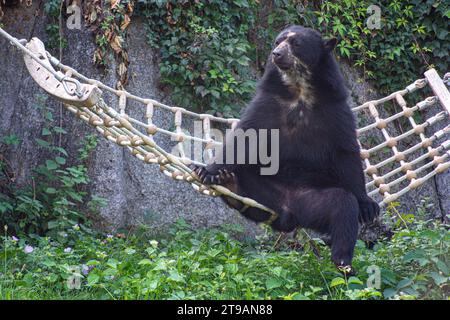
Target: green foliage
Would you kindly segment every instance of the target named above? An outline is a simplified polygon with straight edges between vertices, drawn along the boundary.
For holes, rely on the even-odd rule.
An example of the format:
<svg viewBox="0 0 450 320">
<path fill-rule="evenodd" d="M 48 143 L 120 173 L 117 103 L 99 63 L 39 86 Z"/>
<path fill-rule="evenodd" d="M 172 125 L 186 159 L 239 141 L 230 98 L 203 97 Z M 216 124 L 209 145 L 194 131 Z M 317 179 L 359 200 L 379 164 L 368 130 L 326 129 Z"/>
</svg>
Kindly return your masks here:
<svg viewBox="0 0 450 320">
<path fill-rule="evenodd" d="M 336 52 L 341 56 L 349 59 L 364 70 L 365 76 L 376 81 L 377 87 L 386 91 L 391 91 L 402 88 L 416 79 L 428 68 L 435 67 L 442 73 L 447 72 L 450 64 L 448 53 L 450 49 L 449 23 L 450 9 L 450 2 L 437 0 L 380 1 L 376 3 L 369 1 L 347 0 L 343 1 L 324 1 L 311 17 L 312 24 L 326 35 L 337 37 L 340 41 Z M 372 3 L 378 5 L 381 10 L 381 28 L 370 30 L 366 22 L 373 12 L 367 10 Z"/>
<path fill-rule="evenodd" d="M 263 65 L 275 35 L 286 25 L 299 24 L 318 29 L 327 37 L 337 37 L 339 41 L 336 52 L 341 57 L 349 60 L 363 71 L 364 77 L 375 80 L 376 88 L 386 92 L 402 88 L 420 76 L 427 68 L 435 67 L 442 73 L 448 70 L 449 62 L 450 38 L 448 28 L 450 9 L 449 1 L 434 0 L 382 1 L 376 4 L 381 8 L 381 29 L 369 29 L 367 21 L 373 12 L 367 9 L 374 3 L 368 0 L 362 1 L 352 0 L 315 2 L 280 0 L 270 1 L 208 1 L 207 5 L 201 1 L 163 1 L 139 1 L 137 10 L 146 17 L 149 43 L 160 52 L 160 68 L 162 83 L 170 87 L 173 102 L 181 106 L 228 116 L 238 116 L 240 110 L 253 93 L 256 76 L 251 74 L 249 64 L 258 69 Z"/>
<path fill-rule="evenodd" d="M 354 264 L 359 272 L 357 277 L 343 278 L 329 261 L 330 251 L 322 242 L 313 240 L 321 256 L 319 260 L 307 246 L 300 250 L 294 250 L 285 244 L 275 250 L 273 246 L 274 235 L 266 234 L 255 240 L 237 241 L 226 229 L 196 230 L 181 220 L 171 230 L 169 234 L 158 239 L 138 234 L 128 236 L 116 235 L 93 236 L 85 233 L 76 225 L 65 230 L 68 236 L 76 240 L 69 247 L 49 237 L 36 239 L 4 237 L 0 247 L 3 255 L 4 275 L 0 281 L 0 299 L 40 298 L 131 299 L 392 299 L 447 299 L 449 280 L 449 257 L 450 239 L 447 226 L 436 223 L 413 222 L 408 229 L 402 228 L 397 229 L 392 239 L 379 242 L 372 251 L 368 249 L 359 241 L 355 253 Z M 380 270 L 380 288 L 371 286 L 371 270 L 374 266 Z M 80 288 L 76 290 L 68 288 L 67 281 L 75 276 L 80 282 Z"/>
<path fill-rule="evenodd" d="M 327 37 L 337 37 L 339 42 L 336 52 L 340 57 L 347 59 L 362 70 L 365 78 L 374 80 L 375 86 L 386 93 L 403 87 L 419 77 L 427 69 L 434 66 L 441 74 L 449 70 L 450 37 L 448 28 L 450 16 L 450 2 L 442 0 L 372 1 L 367 0 L 321 1 L 284 0 L 262 1 L 255 0 L 209 1 L 141 0 L 124 0 L 113 4 L 109 1 L 99 3 L 88 1 L 83 4 L 87 24 L 95 31 L 97 47 L 93 61 L 106 67 L 110 56 L 115 55 L 119 60 L 116 72 L 119 76 L 117 87 L 122 89 L 128 80 L 128 66 L 129 62 L 125 40 L 133 11 L 145 17 L 148 41 L 152 47 L 159 50 L 161 82 L 170 89 L 173 102 L 180 106 L 200 111 L 236 117 L 254 92 L 256 73 L 262 68 L 273 39 L 282 28 L 290 24 L 299 24 L 317 29 Z M 66 47 L 66 40 L 60 35 L 59 22 L 61 0 L 45 1 L 44 10 L 51 20 L 46 29 L 49 36 L 48 45 L 53 48 Z M 369 29 L 367 22 L 373 12 L 367 9 L 375 3 L 381 10 L 381 29 Z"/>
<path fill-rule="evenodd" d="M 298 24 L 310 27 L 320 31 L 327 38 L 336 37 L 339 41 L 336 51 L 337 55 L 352 62 L 355 66 L 360 68 L 367 79 L 374 80 L 377 88 L 385 92 L 401 89 L 419 77 L 428 68 L 435 67 L 442 74 L 448 71 L 450 63 L 448 53 L 450 49 L 450 35 L 448 27 L 450 16 L 450 2 L 437 0 L 380 1 L 376 3 L 366 0 L 362 1 L 354 0 L 310 2 L 277 0 L 268 12 L 267 21 L 260 20 L 255 27 L 259 38 L 266 39 L 262 51 L 269 52 L 270 42 L 283 27 L 289 24 Z M 370 29 L 367 21 L 373 13 L 369 8 L 373 3 L 381 8 L 380 28 Z"/>
<path fill-rule="evenodd" d="M 250 74 L 249 64 L 252 45 L 247 36 L 255 20 L 255 8 L 258 1 L 252 0 L 240 0 L 226 1 L 212 0 L 207 3 L 200 1 L 140 1 L 142 14 L 146 17 L 148 33 L 148 41 L 152 47 L 159 49 L 161 61 L 160 68 L 162 83 L 169 86 L 172 91 L 171 96 L 174 103 L 182 107 L 193 108 L 199 111 L 212 112 L 226 116 L 237 116 L 241 108 L 253 92 L 255 83 Z"/>
<path fill-rule="evenodd" d="M 50 235 L 62 241 L 70 241 L 63 230 L 78 223 L 82 227 L 89 222 L 85 216 L 93 213 L 104 201 L 97 197 L 93 197 L 90 201 L 84 187 L 89 181 L 85 164 L 81 161 L 70 164 L 67 151 L 58 144 L 59 138 L 66 134 L 65 130 L 55 124 L 52 108 L 45 106 L 45 97 L 41 96 L 38 100 L 37 108 L 40 110 L 45 121 L 40 136 L 35 139 L 41 152 L 45 152 L 48 156 L 47 160 L 36 167 L 31 178 L 31 184 L 18 187 L 14 181 L 9 181 L 2 187 L 0 195 L 0 225 L 7 225 L 11 234 L 44 235 Z M 79 159 L 85 160 L 96 145 L 96 140 L 92 135 L 86 137 L 86 141 L 79 150 Z M 8 136 L 1 139 L 3 144 L 10 145 L 16 145 L 21 142 L 14 136 Z M 7 165 L 6 160 L 1 160 L 0 168 L 6 169 Z M 0 178 L 7 180 L 6 170 L 2 170 Z M 88 203 L 84 209 L 88 213 L 82 213 L 81 209 L 84 203 Z"/>
</svg>

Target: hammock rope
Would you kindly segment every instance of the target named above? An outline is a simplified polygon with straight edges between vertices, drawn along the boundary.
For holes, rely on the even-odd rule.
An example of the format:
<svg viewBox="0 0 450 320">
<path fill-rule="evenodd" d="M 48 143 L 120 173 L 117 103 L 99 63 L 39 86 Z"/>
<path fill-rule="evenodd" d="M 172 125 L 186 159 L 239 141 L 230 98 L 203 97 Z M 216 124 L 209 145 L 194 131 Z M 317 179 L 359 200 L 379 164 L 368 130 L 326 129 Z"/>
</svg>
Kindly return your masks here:
<svg viewBox="0 0 450 320">
<path fill-rule="evenodd" d="M 0 28 L 0 34 L 9 40 L 11 44 L 23 52 L 26 66 L 30 74 L 40 87 L 61 102 L 72 113 L 93 127 L 108 140 L 128 149 L 134 156 L 146 163 L 158 164 L 164 174 L 174 179 L 190 183 L 194 189 L 205 195 L 215 196 L 224 195 L 240 201 L 245 205 L 257 208 L 271 213 L 270 222 L 277 218 L 277 213 L 252 199 L 240 196 L 219 185 L 206 186 L 199 182 L 188 165 L 193 163 L 199 165 L 205 165 L 204 161 L 197 161 L 186 156 L 185 141 L 196 142 L 204 145 L 207 158 L 212 159 L 212 149 L 222 143 L 212 138 L 211 130 L 216 126 L 234 129 L 240 119 L 228 119 L 206 114 L 199 114 L 183 108 L 169 106 L 155 100 L 138 97 L 124 90 L 116 90 L 96 80 L 86 77 L 49 54 L 40 40 L 35 38 L 28 42 L 13 37 Z M 384 206 L 410 191 L 419 187 L 426 181 L 450 168 L 450 141 L 447 136 L 450 131 L 449 117 L 450 113 L 450 94 L 447 87 L 450 83 L 450 73 L 447 73 L 442 80 L 433 68 L 425 72 L 425 78 L 417 80 L 405 88 L 378 100 L 372 100 L 352 109 L 356 116 L 363 115 L 372 119 L 370 123 L 357 129 L 361 150 L 361 156 L 368 181 L 366 185 L 369 195 L 381 197 L 379 204 Z M 429 86 L 434 95 L 409 107 L 404 97 L 408 94 Z M 172 130 L 157 126 L 154 122 L 156 108 L 172 114 L 173 122 Z M 183 127 L 183 121 L 185 117 L 202 122 L 203 136 L 192 136 Z M 127 107 L 132 101 L 145 106 L 145 122 L 127 115 Z M 167 151 L 155 142 L 154 136 L 167 136 L 176 143 L 177 155 Z M 391 124 L 405 118 L 411 129 L 396 136 L 390 135 L 388 129 Z M 438 104 L 443 109 L 418 124 L 417 111 L 423 111 Z M 391 101 L 400 107 L 401 111 L 387 117 L 382 116 L 384 111 L 376 108 Z M 375 130 L 384 141 L 375 145 L 363 141 L 363 136 Z M 102 98 L 102 90 L 110 93 L 118 99 L 117 108 L 112 108 Z M 417 137 L 418 142 L 406 149 L 400 150 L 400 142 Z M 427 137 L 425 133 L 425 128 L 431 128 L 438 123 L 445 126 Z M 385 155 L 390 155 L 380 160 L 380 154 Z"/>
</svg>

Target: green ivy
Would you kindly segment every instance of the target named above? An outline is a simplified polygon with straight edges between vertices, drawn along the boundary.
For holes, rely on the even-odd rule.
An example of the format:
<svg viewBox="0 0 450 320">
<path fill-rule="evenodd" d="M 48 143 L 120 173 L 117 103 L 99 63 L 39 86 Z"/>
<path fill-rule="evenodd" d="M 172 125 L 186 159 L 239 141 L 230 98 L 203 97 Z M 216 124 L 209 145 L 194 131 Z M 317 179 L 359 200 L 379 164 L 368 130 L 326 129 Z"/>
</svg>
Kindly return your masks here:
<svg viewBox="0 0 450 320">
<path fill-rule="evenodd" d="M 337 37 L 340 41 L 336 51 L 340 56 L 348 59 L 363 70 L 366 77 L 373 80 L 378 88 L 385 92 L 390 92 L 404 87 L 419 77 L 423 72 L 432 67 L 436 68 L 442 75 L 449 70 L 450 60 L 449 56 L 450 46 L 449 24 L 450 12 L 450 2 L 438 0 L 379 1 L 375 3 L 371 1 L 345 0 L 343 1 L 324 1 L 317 10 L 308 13 L 312 26 L 317 28 L 326 35 Z M 381 10 L 381 24 L 379 29 L 369 29 L 366 22 L 372 12 L 367 10 L 372 3 L 378 5 Z"/>
<path fill-rule="evenodd" d="M 148 33 L 148 40 L 151 46 L 160 52 L 160 68 L 162 84 L 169 86 L 172 91 L 171 96 L 174 103 L 181 106 L 228 116 L 236 116 L 254 91 L 255 83 L 249 69 L 250 56 L 254 48 L 247 36 L 255 22 L 255 14 L 256 0 L 242 0 L 226 1 L 212 0 L 207 2 L 201 1 L 140 1 L 142 14 L 146 17 Z"/>
<path fill-rule="evenodd" d="M 386 93 L 403 87 L 419 77 L 427 68 L 436 67 L 441 74 L 449 70 L 450 37 L 448 28 L 450 13 L 450 2 L 438 0 L 380 1 L 376 3 L 366 0 L 321 1 L 317 2 L 284 0 L 262 1 L 167 1 L 139 1 L 137 11 L 146 17 L 148 41 L 160 54 L 161 82 L 171 90 L 171 96 L 175 104 L 200 111 L 205 111 L 227 116 L 237 116 L 254 91 L 256 74 L 250 70 L 262 71 L 272 40 L 281 29 L 290 24 L 299 24 L 317 29 L 326 37 L 336 37 L 340 40 L 335 52 L 361 70 L 365 78 L 374 82 L 376 88 Z M 368 9 L 373 3 L 381 8 L 381 24 L 379 29 L 369 29 L 367 21 L 372 14 Z"/>
<path fill-rule="evenodd" d="M 282 28 L 290 24 L 299 24 L 317 29 L 327 37 L 337 37 L 339 41 L 336 53 L 361 70 L 365 78 L 373 81 L 376 88 L 386 93 L 403 87 L 419 77 L 426 69 L 434 67 L 442 74 L 448 71 L 450 63 L 450 37 L 448 28 L 450 16 L 450 2 L 445 0 L 382 0 L 375 2 L 371 0 L 346 0 L 316 1 L 294 0 L 209 0 L 205 1 L 171 0 L 126 0 L 119 2 L 84 1 L 83 7 L 87 13 L 87 23 L 97 30 L 96 42 L 98 46 L 94 60 L 101 64 L 107 63 L 106 57 L 112 49 L 120 58 L 118 71 L 120 78 L 118 88 L 127 83 L 128 56 L 126 50 L 126 31 L 134 11 L 146 19 L 146 32 L 149 44 L 159 52 L 161 83 L 168 90 L 174 103 L 197 111 L 208 112 L 226 116 L 237 116 L 254 91 L 256 78 L 262 70 L 273 39 Z M 60 14 L 60 0 L 45 1 L 44 10 L 52 22 L 45 28 L 49 36 L 48 46 L 56 48 L 66 46 L 65 40 L 61 38 L 57 20 Z M 373 12 L 367 9 L 372 5 L 377 5 L 381 10 L 381 25 L 379 29 L 369 29 L 367 21 Z"/>
</svg>

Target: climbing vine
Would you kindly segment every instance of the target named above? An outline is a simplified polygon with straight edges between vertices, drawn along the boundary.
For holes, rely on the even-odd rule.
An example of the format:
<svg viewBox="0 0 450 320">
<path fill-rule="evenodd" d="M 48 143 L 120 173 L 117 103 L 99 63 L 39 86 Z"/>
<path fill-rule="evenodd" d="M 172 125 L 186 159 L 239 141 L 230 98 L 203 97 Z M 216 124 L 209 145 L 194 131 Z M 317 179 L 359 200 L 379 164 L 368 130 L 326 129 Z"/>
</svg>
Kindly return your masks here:
<svg viewBox="0 0 450 320">
<path fill-rule="evenodd" d="M 450 2 L 438 0 L 378 1 L 377 5 L 380 9 L 380 28 L 369 29 L 367 19 L 374 13 L 368 9 L 372 1 L 345 0 L 343 1 L 323 1 L 317 10 L 307 12 L 311 19 L 311 26 L 315 27 L 327 35 L 337 37 L 340 41 L 337 49 L 337 53 L 362 69 L 367 77 L 374 80 L 378 88 L 384 91 L 391 91 L 402 88 L 415 79 L 427 69 L 433 67 L 437 68 L 439 72 L 443 73 L 449 70 L 450 58 L 448 54 L 450 50 L 450 36 L 448 27 L 450 16 Z"/>
<path fill-rule="evenodd" d="M 262 70 L 273 39 L 281 29 L 290 24 L 298 24 L 318 29 L 326 37 L 337 37 L 339 42 L 336 52 L 340 57 L 347 60 L 362 71 L 364 78 L 374 81 L 375 87 L 386 93 L 402 88 L 429 68 L 434 67 L 441 73 L 448 71 L 450 63 L 450 39 L 448 27 L 450 15 L 450 2 L 438 0 L 380 1 L 376 4 L 380 10 L 380 25 L 374 29 L 369 28 L 368 20 L 373 13 L 369 8 L 373 3 L 367 0 L 321 1 L 275 0 L 271 1 L 215 1 L 209 1 L 207 6 L 197 1 L 142 1 L 140 9 L 147 19 L 149 43 L 155 48 L 159 49 L 161 61 L 160 66 L 162 83 L 171 89 L 174 102 L 186 107 L 194 107 L 193 102 L 201 109 L 225 115 L 237 115 L 244 101 L 248 100 L 252 92 L 254 75 L 250 70 Z"/>
<path fill-rule="evenodd" d="M 44 11 L 50 21 L 47 24 L 45 30 L 48 36 L 47 47 L 51 49 L 55 49 L 59 48 L 61 50 L 67 47 L 67 39 L 64 37 L 60 23 L 62 23 L 62 2 L 58 0 L 51 0 L 45 2 L 44 7 Z"/>
<path fill-rule="evenodd" d="M 242 0 L 226 1 L 212 0 L 207 2 L 201 1 L 140 1 L 139 8 L 146 21 L 148 43 L 155 49 L 159 49 L 160 61 L 161 83 L 172 90 L 171 97 L 174 103 L 186 107 L 193 107 L 200 111 L 212 112 L 227 116 L 236 116 L 246 100 L 250 98 L 255 83 L 249 67 L 254 47 L 247 36 L 255 22 L 255 8 L 258 2 L 254 0 Z"/>
</svg>

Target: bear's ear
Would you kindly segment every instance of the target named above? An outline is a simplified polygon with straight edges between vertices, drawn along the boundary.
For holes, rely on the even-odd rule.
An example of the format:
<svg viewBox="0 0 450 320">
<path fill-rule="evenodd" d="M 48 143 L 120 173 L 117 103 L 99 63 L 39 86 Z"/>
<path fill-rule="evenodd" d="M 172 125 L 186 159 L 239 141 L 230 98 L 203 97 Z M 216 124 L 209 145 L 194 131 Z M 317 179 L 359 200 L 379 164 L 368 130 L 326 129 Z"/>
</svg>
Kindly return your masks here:
<svg viewBox="0 0 450 320">
<path fill-rule="evenodd" d="M 337 43 L 337 39 L 335 38 L 331 38 L 333 39 L 325 40 L 324 43 L 324 47 L 327 52 L 331 52 L 335 47 Z"/>
</svg>

